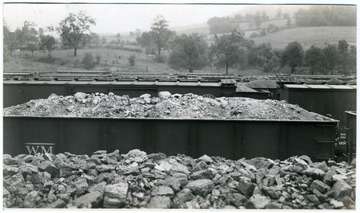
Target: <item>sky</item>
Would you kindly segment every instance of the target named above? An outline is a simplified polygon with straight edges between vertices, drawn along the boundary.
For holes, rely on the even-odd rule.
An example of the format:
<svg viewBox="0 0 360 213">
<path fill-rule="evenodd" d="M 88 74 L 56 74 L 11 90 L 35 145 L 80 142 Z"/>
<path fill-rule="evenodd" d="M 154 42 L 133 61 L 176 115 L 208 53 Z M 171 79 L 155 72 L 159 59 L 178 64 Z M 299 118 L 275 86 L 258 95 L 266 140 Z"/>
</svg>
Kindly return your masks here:
<svg viewBox="0 0 360 213">
<path fill-rule="evenodd" d="M 133 31 L 137 28 L 143 30 L 149 30 L 154 18 L 158 15 L 163 15 L 168 22 L 170 27 L 175 27 L 206 23 L 209 18 L 216 16 L 227 16 L 239 11 L 247 6 L 241 5 L 197 5 L 185 4 L 181 5 L 161 4 L 74 4 L 3 4 L 3 11 L 4 19 L 11 31 L 22 26 L 25 20 L 36 23 L 37 27 L 57 26 L 61 20 L 65 18 L 70 12 L 75 13 L 84 10 L 96 20 L 96 25 L 91 28 L 94 33 L 117 33 Z"/>
</svg>

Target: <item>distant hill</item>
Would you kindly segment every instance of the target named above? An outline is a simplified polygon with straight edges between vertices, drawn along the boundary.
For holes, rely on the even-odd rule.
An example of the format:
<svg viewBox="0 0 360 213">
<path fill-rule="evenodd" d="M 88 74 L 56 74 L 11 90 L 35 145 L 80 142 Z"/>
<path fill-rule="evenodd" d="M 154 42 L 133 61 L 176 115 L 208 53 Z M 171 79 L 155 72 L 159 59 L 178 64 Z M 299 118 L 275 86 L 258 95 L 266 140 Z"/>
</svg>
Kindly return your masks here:
<svg viewBox="0 0 360 213">
<path fill-rule="evenodd" d="M 235 16 L 237 14 L 245 15 L 246 14 L 254 14 L 257 12 L 261 12 L 263 11 L 271 18 L 275 17 L 278 10 L 279 9 L 280 9 L 282 14 L 288 13 L 291 17 L 292 17 L 294 13 L 298 11 L 300 9 L 308 9 L 312 6 L 310 5 L 263 5 L 259 4 L 261 5 L 255 5 L 246 7 L 242 10 L 238 12 L 231 15 L 231 16 Z"/>
<path fill-rule="evenodd" d="M 261 37 L 253 38 L 256 44 L 266 43 L 270 43 L 273 48 L 283 48 L 289 43 L 294 41 L 298 41 L 302 44 L 303 48 L 307 49 L 314 45 L 318 47 L 324 47 L 326 43 L 331 43 L 335 44 L 340 40 L 344 39 L 352 45 L 356 45 L 356 27 L 351 27 L 343 26 L 339 27 L 335 26 L 325 26 L 323 27 L 300 27 L 287 29 Z"/>
<path fill-rule="evenodd" d="M 210 34 L 208 25 L 207 23 L 203 23 L 203 24 L 192 25 L 181 27 L 174 27 L 172 30 L 176 31 L 177 34 L 187 34 L 196 33 L 206 35 Z"/>
<path fill-rule="evenodd" d="M 175 32 L 178 34 L 189 34 L 193 33 L 206 34 L 206 35 L 210 34 L 209 27 L 210 26 L 206 23 L 202 24 L 194 25 L 191 25 L 183 27 L 176 27 L 171 30 L 177 31 Z M 286 26 L 287 21 L 285 20 L 287 19 L 278 19 L 276 20 L 271 20 L 261 23 L 260 28 L 265 28 L 269 25 L 272 24 L 277 26 L 280 27 Z M 248 31 L 254 32 L 253 30 L 255 27 L 253 23 L 245 22 L 239 24 L 242 31 L 245 31 L 246 34 L 248 34 L 247 30 Z"/>
</svg>

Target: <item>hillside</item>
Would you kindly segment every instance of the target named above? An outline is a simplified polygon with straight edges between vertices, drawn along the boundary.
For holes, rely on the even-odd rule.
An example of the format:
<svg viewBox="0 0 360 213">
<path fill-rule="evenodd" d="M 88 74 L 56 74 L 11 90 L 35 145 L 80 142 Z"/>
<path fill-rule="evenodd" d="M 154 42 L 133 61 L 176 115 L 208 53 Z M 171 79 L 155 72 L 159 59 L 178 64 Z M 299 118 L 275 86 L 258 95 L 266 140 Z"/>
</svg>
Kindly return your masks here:
<svg viewBox="0 0 360 213">
<path fill-rule="evenodd" d="M 311 45 L 315 45 L 319 47 L 324 47 L 326 43 L 336 43 L 340 40 L 344 39 L 352 45 L 356 45 L 356 27 L 349 27 L 325 26 L 323 27 L 301 27 L 288 29 L 284 30 L 261 37 L 253 38 L 256 44 L 266 43 L 270 43 L 273 48 L 284 48 L 287 44 L 291 42 L 296 41 L 300 42 L 305 49 L 311 48 Z"/>
<path fill-rule="evenodd" d="M 292 17 L 294 13 L 300 9 L 308 9 L 313 5 L 263 5 L 259 4 L 261 5 L 256 5 L 248 6 L 236 13 L 231 15 L 231 16 L 235 16 L 237 14 L 242 14 L 240 15 L 249 14 L 256 14 L 256 12 L 262 11 L 266 13 L 270 18 L 275 17 L 278 10 L 279 8 L 283 14 L 287 13 Z"/>
<path fill-rule="evenodd" d="M 8 56 L 6 61 L 4 61 L 4 73 L 13 72 L 43 72 L 74 71 L 84 70 L 82 67 L 81 61 L 85 54 L 86 53 L 91 53 L 94 58 L 97 54 L 101 57 L 98 63 L 92 70 L 97 70 L 117 72 L 138 72 L 145 73 L 147 68 L 148 73 L 176 73 L 177 71 L 170 68 L 167 64 L 154 62 L 153 58 L 145 56 L 145 54 L 113 49 L 107 49 L 96 48 L 92 49 L 78 49 L 78 53 L 76 57 L 73 56 L 73 49 L 65 50 L 55 50 L 51 53 L 53 58 L 50 62 L 46 63 L 39 62 L 39 60 L 47 60 L 46 53 L 36 52 L 33 59 L 28 55 L 29 53 L 25 51 L 15 53 L 13 57 Z M 135 66 L 130 66 L 128 59 L 130 55 L 135 55 Z"/>
<path fill-rule="evenodd" d="M 3 72 L 6 73 L 18 73 L 18 72 L 22 73 L 26 72 L 30 73 L 41 72 L 50 72 L 65 71 L 69 71 L 78 70 L 73 68 L 69 67 L 62 66 L 55 64 L 44 63 L 33 60 L 29 57 L 25 58 L 22 58 L 18 56 L 14 56 L 14 57 L 7 56 L 6 59 L 3 64 Z M 35 55 L 36 56 L 41 54 L 36 52 Z M 40 55 L 43 56 L 43 54 Z"/>
<path fill-rule="evenodd" d="M 189 34 L 193 33 L 206 34 L 204 35 L 210 34 L 209 27 L 210 26 L 206 23 L 202 24 L 194 25 L 191 25 L 183 27 L 177 27 L 172 29 L 175 30 L 177 34 Z M 271 24 L 281 27 L 287 26 L 286 25 L 286 19 L 275 19 L 267 21 L 261 23 L 260 27 L 262 28 L 266 28 Z M 254 29 L 255 27 L 253 23 L 247 22 L 238 23 L 241 30 L 246 32 L 245 33 L 246 35 L 250 34 L 255 31 Z"/>
<path fill-rule="evenodd" d="M 209 30 L 208 24 L 207 23 L 203 23 L 205 24 L 192 25 L 181 27 L 175 27 L 171 30 L 177 31 L 175 32 L 180 35 L 181 34 L 189 34 L 193 33 L 204 34 L 206 35 L 210 33 Z"/>
</svg>

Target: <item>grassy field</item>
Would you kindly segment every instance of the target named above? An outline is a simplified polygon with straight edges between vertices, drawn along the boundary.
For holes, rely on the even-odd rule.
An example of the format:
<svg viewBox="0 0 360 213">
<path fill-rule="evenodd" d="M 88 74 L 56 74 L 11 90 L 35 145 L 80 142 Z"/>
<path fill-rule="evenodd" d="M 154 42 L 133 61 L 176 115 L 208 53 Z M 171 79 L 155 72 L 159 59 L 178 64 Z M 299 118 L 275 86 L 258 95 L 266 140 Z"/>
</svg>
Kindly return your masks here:
<svg viewBox="0 0 360 213">
<path fill-rule="evenodd" d="M 356 27 L 340 27 L 327 26 L 323 27 L 305 27 L 293 28 L 284 30 L 261 37 L 255 38 L 254 40 L 256 44 L 266 43 L 270 43 L 273 48 L 284 48 L 289 42 L 297 41 L 301 43 L 304 49 L 308 49 L 313 45 L 320 47 L 324 47 L 326 43 L 336 44 L 340 40 L 344 39 L 353 45 L 356 45 Z"/>
<path fill-rule="evenodd" d="M 53 72 L 69 70 L 69 71 L 78 70 L 84 70 L 82 66 L 81 61 L 85 54 L 86 53 L 91 53 L 96 61 L 96 55 L 101 55 L 100 63 L 95 66 L 92 70 L 100 70 L 116 72 L 146 72 L 146 70 L 150 73 L 173 73 L 178 72 L 170 68 L 165 64 L 159 63 L 155 63 L 152 58 L 144 56 L 145 54 L 112 49 L 78 49 L 76 58 L 73 55 L 73 49 L 67 50 L 54 50 L 52 53 L 53 60 L 47 63 L 39 62 L 42 59 L 46 61 L 47 53 L 36 52 L 33 58 L 29 56 L 29 52 L 23 51 L 25 52 L 15 53 L 13 57 L 8 56 L 6 61 L 4 63 L 4 72 L 44 72 L 48 71 Z M 130 66 L 128 59 L 130 55 L 135 55 L 135 66 Z"/>
<path fill-rule="evenodd" d="M 168 74 L 187 73 L 187 70 L 175 70 L 165 63 L 158 63 L 154 61 L 153 57 L 144 55 L 146 54 L 122 50 L 101 48 L 97 49 L 79 49 L 75 58 L 73 55 L 73 49 L 65 50 L 54 50 L 51 54 L 53 58 L 51 62 L 39 62 L 41 59 L 47 61 L 47 54 L 43 52 L 35 52 L 34 57 L 31 57 L 29 52 L 26 51 L 14 53 L 12 57 L 8 56 L 4 63 L 4 72 L 53 72 L 55 73 L 59 71 L 78 71 L 85 70 L 82 66 L 81 61 L 85 54 L 86 53 L 91 53 L 95 59 L 96 55 L 101 55 L 100 63 L 90 70 L 93 71 L 109 71 L 114 74 L 119 73 L 145 73 Z M 235 69 L 229 69 L 229 74 L 260 74 L 261 72 L 255 69 L 245 69 L 241 70 Z M 195 70 L 194 73 L 225 73 L 225 69 L 218 69 L 208 66 L 200 70 Z M 131 66 L 128 59 L 131 55 L 135 55 L 135 65 Z"/>
<path fill-rule="evenodd" d="M 8 56 L 4 61 L 3 65 L 4 67 L 3 72 L 6 73 L 11 73 L 22 72 L 20 73 L 26 72 L 30 73 L 41 72 L 50 72 L 65 71 L 69 70 L 69 71 L 77 69 L 75 69 L 54 64 L 43 63 L 41 62 L 35 61 L 29 58 L 23 58 L 17 55 L 12 57 Z"/>
</svg>

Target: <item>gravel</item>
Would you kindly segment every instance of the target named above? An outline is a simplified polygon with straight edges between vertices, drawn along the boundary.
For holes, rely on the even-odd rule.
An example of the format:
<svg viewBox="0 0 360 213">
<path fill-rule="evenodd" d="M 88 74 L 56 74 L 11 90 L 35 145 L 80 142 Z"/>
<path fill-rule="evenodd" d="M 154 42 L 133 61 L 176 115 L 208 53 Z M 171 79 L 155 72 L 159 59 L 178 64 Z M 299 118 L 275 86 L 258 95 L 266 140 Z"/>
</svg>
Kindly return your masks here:
<svg viewBox="0 0 360 213">
<path fill-rule="evenodd" d="M 69 153 L 28 155 L 22 154 L 14 157 L 7 154 L 3 154 L 3 198 L 4 208 L 109 208 L 113 209 L 122 208 L 159 208 L 244 209 L 355 209 L 355 183 L 356 165 L 343 162 L 337 163 L 333 161 L 314 163 L 306 156 L 294 156 L 282 161 L 264 158 L 260 158 L 231 160 L 215 156 L 203 156 L 195 159 L 185 155 L 167 156 L 162 153 L 148 154 L 139 150 L 132 150 L 126 154 L 119 154 L 118 150 L 108 153 L 102 149 L 90 155 L 77 155 Z M 321 166 L 325 175 L 319 175 L 318 167 Z M 32 168 L 26 171 L 20 168 L 26 165 Z M 195 173 L 201 179 L 193 179 Z M 140 172 L 128 172 L 135 169 Z M 345 176 L 341 180 L 337 175 Z M 93 164 L 99 160 L 99 164 Z"/>
<path fill-rule="evenodd" d="M 65 117 L 128 118 L 150 118 L 205 119 L 239 119 L 262 120 L 297 120 L 320 121 L 327 121 L 331 119 L 321 115 L 307 111 L 296 105 L 289 104 L 284 101 L 270 100 L 260 100 L 248 98 L 233 97 L 209 98 L 189 93 L 184 95 L 178 94 L 171 94 L 168 92 L 159 92 L 159 97 L 151 97 L 148 93 L 136 98 L 131 98 L 126 95 L 122 96 L 118 96 L 111 93 L 107 94 L 99 93 L 86 94 L 78 91 L 74 96 L 59 96 L 55 94 L 50 95 L 47 99 L 40 99 L 32 100 L 26 103 L 10 107 L 4 109 L 4 116 L 24 116 L 47 117 Z"/>
</svg>

